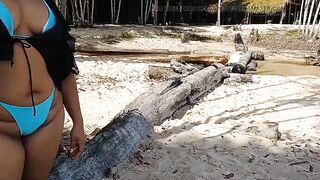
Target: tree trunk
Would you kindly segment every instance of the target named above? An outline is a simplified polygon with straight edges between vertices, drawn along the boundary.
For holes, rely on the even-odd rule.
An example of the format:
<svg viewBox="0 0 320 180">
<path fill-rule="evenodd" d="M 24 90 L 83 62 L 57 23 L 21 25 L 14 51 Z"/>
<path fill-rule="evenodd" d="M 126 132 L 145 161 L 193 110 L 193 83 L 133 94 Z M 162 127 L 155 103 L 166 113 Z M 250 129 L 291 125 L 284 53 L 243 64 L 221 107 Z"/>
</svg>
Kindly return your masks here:
<svg viewBox="0 0 320 180">
<path fill-rule="evenodd" d="M 119 18 L 121 7 L 121 2 L 123 1 L 119 0 L 118 8 L 117 13 L 115 24 L 118 24 Z"/>
<path fill-rule="evenodd" d="M 286 23 L 291 24 L 291 16 L 292 4 L 290 3 L 286 5 L 289 5 L 289 11 L 288 18 L 288 22 Z M 294 16 L 294 18 L 295 18 L 295 17 Z"/>
<path fill-rule="evenodd" d="M 157 25 L 158 23 L 158 0 L 155 0 L 154 11 L 154 25 Z"/>
<path fill-rule="evenodd" d="M 180 0 L 179 5 L 179 15 L 180 19 L 179 17 L 179 22 L 182 23 L 184 22 L 183 15 L 183 0 Z"/>
<path fill-rule="evenodd" d="M 72 11 L 72 19 L 74 26 L 76 23 L 76 19 L 75 10 L 76 12 L 74 5 L 74 0 L 70 0 Z"/>
<path fill-rule="evenodd" d="M 307 27 L 305 33 L 305 35 L 307 35 L 309 31 L 310 27 L 310 23 L 312 18 L 313 11 L 315 3 L 316 0 L 312 0 L 311 8 L 309 14 L 307 23 Z"/>
<path fill-rule="evenodd" d="M 167 18 L 167 14 L 169 7 L 169 1 L 171 0 L 166 0 L 166 6 L 163 17 L 163 25 L 166 25 Z"/>
<path fill-rule="evenodd" d="M 115 9 L 114 11 L 114 5 L 113 4 L 115 3 L 114 0 L 110 0 L 111 6 L 110 4 L 111 8 L 111 24 L 115 23 L 114 22 L 114 13 Z"/>
<path fill-rule="evenodd" d="M 92 26 L 94 23 L 94 12 L 95 4 L 95 0 L 92 0 L 91 9 L 91 19 L 90 22 Z"/>
<path fill-rule="evenodd" d="M 318 26 L 315 32 L 313 37 L 316 38 L 317 37 L 319 32 L 320 32 L 320 20 L 319 18 Z"/>
<path fill-rule="evenodd" d="M 318 18 L 320 9 L 320 2 L 319 0 L 316 12 L 314 17 L 313 21 L 312 25 L 313 23 L 312 28 L 309 35 L 312 36 L 313 33 L 315 29 L 316 22 Z"/>
<path fill-rule="evenodd" d="M 87 20 L 86 20 L 88 25 L 90 26 L 91 25 L 90 20 L 90 5 L 89 0 L 85 0 L 87 1 L 86 5 L 87 13 Z"/>
<path fill-rule="evenodd" d="M 80 12 L 80 18 L 81 24 L 83 24 L 83 20 L 82 22 L 84 14 L 83 11 L 83 7 L 82 0 L 78 0 L 79 4 Z"/>
<path fill-rule="evenodd" d="M 282 11 L 280 20 L 280 24 L 283 24 L 283 21 L 286 15 L 286 8 L 287 4 L 286 3 L 282 9 Z"/>
<path fill-rule="evenodd" d="M 307 0 L 302 0 L 302 1 L 300 9 L 299 22 L 299 31 L 301 31 L 301 30 L 302 16 L 305 2 Z"/>
<path fill-rule="evenodd" d="M 80 17 L 78 5 L 78 0 L 73 0 L 74 1 L 75 9 L 76 14 L 75 12 L 76 16 L 76 26 L 79 26 L 81 24 L 80 21 Z"/>
<path fill-rule="evenodd" d="M 144 20 L 144 24 L 146 24 L 149 17 L 152 3 L 151 0 L 147 0 L 146 7 L 145 6 Z"/>
<path fill-rule="evenodd" d="M 305 3 L 304 13 L 303 18 L 303 27 L 302 34 L 304 35 L 305 34 L 306 26 L 307 19 L 308 11 L 310 4 L 310 2 L 309 4 L 310 0 L 306 0 Z"/>
<path fill-rule="evenodd" d="M 152 1 L 153 0 L 150 0 L 149 9 L 148 10 L 147 17 L 145 21 L 147 23 L 148 18 L 149 20 L 151 9 L 152 11 L 152 4 L 153 6 Z"/>
<path fill-rule="evenodd" d="M 49 179 L 62 179 L 66 180 L 79 179 L 100 179 L 105 178 L 106 174 L 110 174 L 110 170 L 122 161 L 126 160 L 137 145 L 151 132 L 153 125 L 157 125 L 169 117 L 179 108 L 195 100 L 223 83 L 224 79 L 229 77 L 229 74 L 222 69 L 218 69 L 212 65 L 204 69 L 184 78 L 178 78 L 165 82 L 159 84 L 137 98 L 124 109 L 110 124 L 105 127 L 91 140 L 86 145 L 85 150 L 82 155 L 80 160 L 76 161 L 71 159 L 64 155 L 60 155 L 56 160 Z"/>
<path fill-rule="evenodd" d="M 140 24 L 144 24 L 144 11 L 143 13 L 144 9 L 144 0 L 141 0 L 141 4 L 140 9 L 141 13 L 140 11 Z"/>
<path fill-rule="evenodd" d="M 218 0 L 218 6 L 217 19 L 216 25 L 219 26 L 221 25 L 221 0 Z"/>
<path fill-rule="evenodd" d="M 83 21 L 84 23 L 85 21 L 85 17 L 87 10 L 87 0 L 84 0 L 83 9 L 83 19 L 82 17 Z"/>
<path fill-rule="evenodd" d="M 66 19 L 67 9 L 67 0 L 62 0 L 59 9 L 60 7 L 60 10 L 65 19 Z"/>
</svg>

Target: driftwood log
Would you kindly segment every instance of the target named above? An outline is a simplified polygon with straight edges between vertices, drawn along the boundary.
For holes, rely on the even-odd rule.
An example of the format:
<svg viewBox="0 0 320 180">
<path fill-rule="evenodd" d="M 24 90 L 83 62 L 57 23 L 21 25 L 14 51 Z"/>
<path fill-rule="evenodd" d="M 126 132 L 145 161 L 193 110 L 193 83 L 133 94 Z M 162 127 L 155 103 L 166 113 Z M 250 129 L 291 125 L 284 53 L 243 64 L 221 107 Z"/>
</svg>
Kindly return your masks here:
<svg viewBox="0 0 320 180">
<path fill-rule="evenodd" d="M 252 51 L 250 51 L 246 52 L 243 56 L 242 55 L 239 61 L 236 65 L 234 65 L 231 71 L 233 72 L 231 73 L 237 73 L 244 74 L 247 70 L 247 66 L 250 62 L 252 58 Z"/>
<path fill-rule="evenodd" d="M 125 49 L 113 47 L 112 46 L 104 47 L 99 46 L 91 44 L 77 44 L 75 47 L 75 51 L 79 53 L 95 55 L 138 55 L 142 54 L 155 55 L 186 55 L 190 54 L 190 51 L 174 51 L 166 49 Z"/>
<path fill-rule="evenodd" d="M 216 66 L 210 66 L 184 78 L 178 78 L 163 82 L 156 85 L 148 91 L 137 98 L 124 109 L 109 125 L 105 127 L 91 140 L 86 145 L 85 150 L 80 160 L 76 161 L 69 158 L 65 155 L 60 155 L 56 160 L 49 179 L 77 180 L 86 179 L 100 179 L 111 173 L 110 169 L 118 165 L 122 161 L 128 158 L 130 154 L 139 143 L 151 132 L 153 125 L 159 124 L 164 120 L 169 117 L 179 108 L 186 104 L 195 100 L 207 92 L 213 89 L 222 83 L 225 78 L 230 76 L 225 70 Z"/>
</svg>

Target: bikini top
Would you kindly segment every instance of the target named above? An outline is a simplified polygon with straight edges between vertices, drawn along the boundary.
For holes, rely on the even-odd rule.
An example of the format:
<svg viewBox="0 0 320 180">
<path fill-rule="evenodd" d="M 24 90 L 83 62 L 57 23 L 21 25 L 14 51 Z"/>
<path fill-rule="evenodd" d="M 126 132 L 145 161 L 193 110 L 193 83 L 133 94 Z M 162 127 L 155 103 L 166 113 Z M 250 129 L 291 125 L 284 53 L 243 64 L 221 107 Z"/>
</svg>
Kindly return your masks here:
<svg viewBox="0 0 320 180">
<path fill-rule="evenodd" d="M 14 36 L 14 23 L 13 16 L 12 16 L 10 11 L 9 10 L 1 0 L 0 2 L 0 18 L 6 27 L 8 31 L 11 36 Z M 42 32 L 45 32 L 51 28 L 55 25 L 55 17 L 53 13 L 53 12 L 48 5 L 45 0 L 43 0 L 44 3 L 48 9 L 48 17 L 47 21 L 44 26 L 42 30 Z"/>
<path fill-rule="evenodd" d="M 62 90 L 62 81 L 71 73 L 80 74 L 73 55 L 75 40 L 69 33 L 70 29 L 67 23 L 57 7 L 52 0 L 43 0 L 48 9 L 48 19 L 43 28 L 42 33 L 29 36 L 21 35 L 14 35 L 14 22 L 11 14 L 9 10 L 1 0 L 0 1 L 0 61 L 11 61 L 11 68 L 14 64 L 13 59 L 14 49 L 13 47 L 14 43 L 21 43 L 28 65 L 29 76 L 31 95 L 32 104 L 34 108 L 34 116 L 36 112 L 32 90 L 32 72 L 26 48 L 35 47 L 42 56 L 45 62 L 49 74 L 58 90 Z"/>
</svg>

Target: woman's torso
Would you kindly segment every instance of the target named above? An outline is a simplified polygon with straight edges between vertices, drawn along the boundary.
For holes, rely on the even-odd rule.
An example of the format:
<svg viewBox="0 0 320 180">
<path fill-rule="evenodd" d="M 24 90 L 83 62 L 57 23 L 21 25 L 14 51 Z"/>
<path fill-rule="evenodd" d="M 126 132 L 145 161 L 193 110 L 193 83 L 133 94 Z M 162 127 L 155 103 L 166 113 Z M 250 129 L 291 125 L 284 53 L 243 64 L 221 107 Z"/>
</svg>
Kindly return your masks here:
<svg viewBox="0 0 320 180">
<path fill-rule="evenodd" d="M 19 106 L 32 106 L 31 93 L 33 94 L 35 104 L 38 104 L 46 99 L 49 95 L 53 87 L 53 82 L 47 70 L 45 61 L 35 47 L 25 48 L 27 55 L 29 59 L 32 77 L 32 93 L 30 90 L 30 84 L 28 64 L 25 54 L 24 55 L 22 44 L 18 42 L 14 44 L 13 65 L 11 66 L 11 61 L 0 61 L 0 101 Z M 41 33 L 44 26 L 48 18 L 48 9 L 42 0 L 30 0 L 26 1 L 16 0 L 2 0 L 10 12 L 14 20 L 14 35 L 26 35 L 28 36 Z M 6 110 L 0 107 L 0 134 L 2 130 L 1 124 L 15 123 L 11 116 L 10 116 Z M 16 132 L 17 129 L 13 128 L 12 131 Z M 60 95 L 57 91 L 56 95 Z"/>
</svg>

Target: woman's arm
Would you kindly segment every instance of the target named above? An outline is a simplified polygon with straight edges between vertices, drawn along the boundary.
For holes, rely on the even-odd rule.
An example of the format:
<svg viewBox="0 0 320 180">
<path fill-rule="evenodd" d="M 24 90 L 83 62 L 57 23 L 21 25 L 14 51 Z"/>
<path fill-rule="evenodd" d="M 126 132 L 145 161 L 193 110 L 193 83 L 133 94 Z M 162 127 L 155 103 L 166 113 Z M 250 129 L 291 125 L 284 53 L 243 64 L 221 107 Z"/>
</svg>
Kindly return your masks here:
<svg viewBox="0 0 320 180">
<path fill-rule="evenodd" d="M 70 134 L 71 138 L 70 137 L 71 143 L 71 157 L 75 159 L 79 159 L 82 152 L 83 152 L 85 144 L 85 138 L 83 124 L 83 119 L 80 107 L 76 81 L 75 77 L 71 72 L 63 82 L 62 87 L 61 93 L 62 92 L 63 103 L 65 107 L 73 122 L 73 127 Z"/>
</svg>

